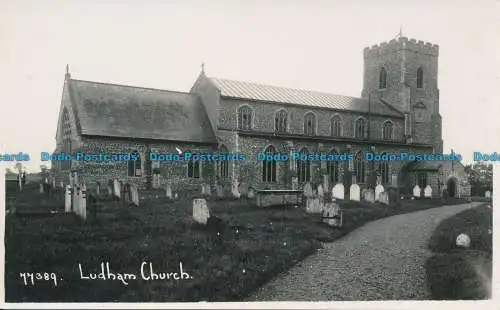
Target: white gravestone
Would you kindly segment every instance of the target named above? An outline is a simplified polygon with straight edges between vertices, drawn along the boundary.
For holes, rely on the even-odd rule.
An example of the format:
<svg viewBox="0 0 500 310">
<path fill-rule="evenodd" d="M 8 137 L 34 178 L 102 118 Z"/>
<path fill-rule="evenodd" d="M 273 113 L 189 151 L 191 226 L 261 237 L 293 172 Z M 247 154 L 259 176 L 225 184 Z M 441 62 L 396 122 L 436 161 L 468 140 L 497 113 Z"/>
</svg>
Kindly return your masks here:
<svg viewBox="0 0 500 310">
<path fill-rule="evenodd" d="M 113 185 L 113 190 L 114 196 L 115 196 L 120 199 L 121 197 L 121 189 L 120 182 L 116 179 L 115 178 Z"/>
<path fill-rule="evenodd" d="M 206 225 L 207 221 L 210 216 L 209 210 L 205 199 L 194 199 L 193 202 L 193 218 L 196 222 L 201 224 Z"/>
<path fill-rule="evenodd" d="M 240 198 L 240 193 L 238 188 L 239 186 L 238 181 L 235 179 L 233 179 L 232 186 L 232 191 L 233 197 L 238 198 Z"/>
<path fill-rule="evenodd" d="M 416 197 L 420 197 L 421 195 L 421 190 L 419 186 L 418 185 L 414 185 L 416 186 L 413 189 L 413 196 Z"/>
<path fill-rule="evenodd" d="M 85 184 L 83 184 L 81 189 L 80 202 L 80 217 L 82 217 L 85 221 L 87 216 L 86 208 L 87 196 L 87 192 Z"/>
<path fill-rule="evenodd" d="M 471 240 L 469 236 L 465 234 L 461 233 L 463 234 L 458 235 L 456 239 L 456 244 L 459 248 L 460 247 L 468 248 L 470 245 Z"/>
<path fill-rule="evenodd" d="M 380 184 L 376 186 L 375 189 L 374 193 L 375 197 L 375 201 L 379 201 L 379 199 L 380 193 L 384 192 L 384 187 Z"/>
<path fill-rule="evenodd" d="M 360 201 L 360 187 L 356 184 L 352 184 L 350 187 L 350 200 L 355 201 Z"/>
<path fill-rule="evenodd" d="M 60 188 L 64 188 L 64 184 L 61 180 L 60 184 Z"/>
<path fill-rule="evenodd" d="M 304 187 L 303 192 L 304 196 L 307 197 L 312 197 L 313 195 L 311 184 L 308 182 L 307 182 Z"/>
<path fill-rule="evenodd" d="M 335 203 L 327 203 L 325 206 L 324 210 L 322 212 L 323 222 L 331 226 L 333 226 L 337 227 L 342 225 L 342 213 L 339 206 Z"/>
<path fill-rule="evenodd" d="M 168 199 L 172 199 L 173 195 L 172 197 L 172 187 L 170 183 L 167 183 L 165 187 L 166 196 Z"/>
<path fill-rule="evenodd" d="M 245 183 L 243 182 L 239 184 L 239 192 L 243 197 L 247 197 L 248 193 L 248 185 Z"/>
<path fill-rule="evenodd" d="M 132 203 L 136 206 L 139 206 L 139 195 L 137 187 L 134 185 L 130 185 L 129 189 L 131 194 Z"/>
<path fill-rule="evenodd" d="M 320 199 L 323 199 L 324 195 L 323 187 L 322 185 L 318 185 L 317 190 L 317 194 Z"/>
<path fill-rule="evenodd" d="M 424 196 L 427 198 L 431 198 L 432 196 L 432 189 L 430 185 L 427 185 L 424 190 Z"/>
<path fill-rule="evenodd" d="M 363 200 L 370 203 L 374 203 L 375 199 L 375 194 L 373 189 L 367 189 L 363 190 Z"/>
<path fill-rule="evenodd" d="M 174 199 L 178 199 L 178 194 L 177 191 L 174 195 Z"/>
<path fill-rule="evenodd" d="M 71 208 L 71 198 L 72 200 L 71 193 L 71 188 L 69 185 L 66 187 L 65 196 L 65 212 L 68 213 L 72 211 Z"/>
<path fill-rule="evenodd" d="M 490 191 L 486 191 L 485 194 L 485 198 L 489 198 L 487 199 L 491 198 L 491 192 Z"/>
<path fill-rule="evenodd" d="M 247 194 L 247 198 L 251 199 L 255 198 L 255 192 L 254 188 L 250 187 L 248 190 Z"/>
<path fill-rule="evenodd" d="M 385 192 L 385 191 L 379 194 L 379 202 L 386 205 L 389 205 L 389 196 L 388 192 Z"/>
<path fill-rule="evenodd" d="M 332 189 L 332 199 L 339 199 L 344 200 L 344 196 L 345 192 L 344 185 L 341 183 L 337 183 Z"/>
<path fill-rule="evenodd" d="M 298 190 L 298 178 L 296 177 L 292 177 L 292 190 Z"/>
</svg>

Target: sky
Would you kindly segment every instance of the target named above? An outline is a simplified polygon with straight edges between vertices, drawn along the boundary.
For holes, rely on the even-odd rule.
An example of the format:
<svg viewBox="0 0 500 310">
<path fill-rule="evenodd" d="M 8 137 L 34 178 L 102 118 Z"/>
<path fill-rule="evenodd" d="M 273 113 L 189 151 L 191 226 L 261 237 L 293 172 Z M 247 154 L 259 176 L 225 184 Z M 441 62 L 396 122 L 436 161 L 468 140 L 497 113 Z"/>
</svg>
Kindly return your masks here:
<svg viewBox="0 0 500 310">
<path fill-rule="evenodd" d="M 2 110 L 0 153 L 29 153 L 32 161 L 25 163 L 29 171 L 40 170 L 40 152 L 52 152 L 55 147 L 55 136 L 66 63 L 73 78 L 78 79 L 181 91 L 188 91 L 199 74 L 203 63 L 209 76 L 361 97 L 363 70 L 363 48 L 393 39 L 402 30 L 404 36 L 440 45 L 439 71 L 440 111 L 443 118 L 444 152 L 453 149 L 464 157 L 464 162 L 469 163 L 475 150 L 487 153 L 500 152 L 498 135 L 500 130 L 497 120 L 499 109 L 500 42 L 498 36 L 500 25 L 500 1 L 400 1 L 392 0 L 370 1 L 269 0 L 233 1 L 148 0 L 138 1 L 64 1 L 46 0 L 42 1 L 1 0 L 0 7 L 0 95 Z"/>
</svg>

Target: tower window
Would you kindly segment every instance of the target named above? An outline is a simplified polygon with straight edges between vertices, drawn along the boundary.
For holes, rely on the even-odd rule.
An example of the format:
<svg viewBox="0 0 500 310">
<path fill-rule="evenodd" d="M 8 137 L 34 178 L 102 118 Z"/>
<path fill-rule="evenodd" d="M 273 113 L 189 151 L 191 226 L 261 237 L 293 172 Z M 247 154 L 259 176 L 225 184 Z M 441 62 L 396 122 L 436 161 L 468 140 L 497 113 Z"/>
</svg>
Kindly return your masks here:
<svg viewBox="0 0 500 310">
<path fill-rule="evenodd" d="M 422 87 L 423 89 L 423 70 L 421 67 L 417 69 L 417 88 L 421 89 Z"/>
<path fill-rule="evenodd" d="M 387 88 L 387 71 L 385 67 L 381 67 L 380 69 L 379 76 L 379 87 L 380 89 L 384 89 Z"/>
</svg>

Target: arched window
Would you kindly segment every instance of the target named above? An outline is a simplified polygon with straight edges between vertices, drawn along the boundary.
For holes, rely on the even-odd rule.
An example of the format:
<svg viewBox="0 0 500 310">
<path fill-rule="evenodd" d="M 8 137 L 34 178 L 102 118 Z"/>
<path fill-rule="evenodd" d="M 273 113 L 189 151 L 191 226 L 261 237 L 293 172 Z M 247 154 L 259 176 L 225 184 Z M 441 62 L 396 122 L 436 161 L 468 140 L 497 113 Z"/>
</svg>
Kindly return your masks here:
<svg viewBox="0 0 500 310">
<path fill-rule="evenodd" d="M 316 135 L 315 134 L 316 124 L 316 120 L 315 116 L 312 112 L 308 112 L 304 117 L 304 134 L 310 136 Z"/>
<path fill-rule="evenodd" d="M 141 158 L 140 154 L 137 151 L 133 154 L 138 157 L 137 158 L 134 162 L 133 160 L 128 161 L 128 176 L 131 177 L 136 177 L 141 176 L 141 163 Z"/>
<path fill-rule="evenodd" d="M 238 111 L 238 128 L 242 130 L 250 130 L 252 127 L 252 110 L 250 107 L 245 105 L 245 106 L 240 107 Z"/>
<path fill-rule="evenodd" d="M 383 132 L 382 132 L 384 141 L 385 140 L 389 140 L 393 139 L 393 123 L 390 121 L 385 121 L 383 124 Z"/>
<path fill-rule="evenodd" d="M 264 160 L 263 162 L 262 177 L 262 181 L 265 182 L 276 182 L 276 160 Z M 276 154 L 276 150 L 273 146 L 269 146 L 265 151 L 266 154 L 272 154 L 272 155 Z"/>
<path fill-rule="evenodd" d="M 333 184 L 335 184 L 340 181 L 340 162 L 338 161 L 332 161 L 328 160 L 327 163 L 327 173 L 329 177 L 329 181 Z M 332 150 L 331 154 L 338 154 L 337 150 Z"/>
<path fill-rule="evenodd" d="M 365 163 L 363 159 L 363 155 L 362 152 L 358 152 L 356 156 L 354 162 L 354 166 L 356 178 L 356 182 L 359 183 L 364 183 L 365 181 Z"/>
<path fill-rule="evenodd" d="M 217 163 L 217 176 L 218 176 L 222 179 L 227 179 L 229 174 L 229 164 L 227 160 L 219 160 Z M 219 149 L 219 153 L 222 154 L 228 154 L 228 150 L 223 144 Z"/>
<path fill-rule="evenodd" d="M 366 138 L 367 134 L 367 126 L 366 121 L 364 118 L 360 117 L 355 122 L 355 138 L 359 138 L 362 139 Z"/>
<path fill-rule="evenodd" d="M 197 178 L 197 179 L 201 177 L 201 164 L 199 160 L 194 160 L 191 158 L 188 162 L 188 177 L 193 178 Z"/>
<path fill-rule="evenodd" d="M 419 89 L 423 88 L 423 70 L 420 66 L 417 70 L 417 88 L 419 88 Z"/>
<path fill-rule="evenodd" d="M 62 120 L 62 142 L 63 140 L 62 152 L 66 154 L 70 154 L 72 152 L 71 131 L 71 124 L 69 116 L 69 113 L 65 107 L 63 111 Z M 62 161 L 61 169 L 70 169 L 71 167 L 71 161 Z"/>
<path fill-rule="evenodd" d="M 340 116 L 336 115 L 332 117 L 331 122 L 331 135 L 335 137 L 340 137 L 341 135 L 341 121 Z"/>
<path fill-rule="evenodd" d="M 389 166 L 389 162 L 384 160 L 380 161 L 380 162 L 378 170 L 379 170 L 379 175 L 381 176 L 381 180 L 382 184 L 388 184 L 390 181 Z M 383 155 L 387 153 L 385 153 L 380 154 Z"/>
<path fill-rule="evenodd" d="M 311 170 L 310 161 L 306 158 L 300 158 L 296 161 L 297 169 L 296 168 L 297 172 L 298 181 L 301 182 L 309 182 L 311 179 Z M 310 152 L 306 149 L 308 148 L 303 148 L 300 152 L 300 156 L 307 156 Z"/>
<path fill-rule="evenodd" d="M 384 89 L 387 88 L 387 70 L 385 67 L 381 67 L 380 69 L 379 76 L 379 87 L 380 89 Z"/>
<path fill-rule="evenodd" d="M 277 111 L 275 117 L 275 131 L 278 132 L 287 132 L 287 112 L 283 109 L 281 109 Z"/>
</svg>

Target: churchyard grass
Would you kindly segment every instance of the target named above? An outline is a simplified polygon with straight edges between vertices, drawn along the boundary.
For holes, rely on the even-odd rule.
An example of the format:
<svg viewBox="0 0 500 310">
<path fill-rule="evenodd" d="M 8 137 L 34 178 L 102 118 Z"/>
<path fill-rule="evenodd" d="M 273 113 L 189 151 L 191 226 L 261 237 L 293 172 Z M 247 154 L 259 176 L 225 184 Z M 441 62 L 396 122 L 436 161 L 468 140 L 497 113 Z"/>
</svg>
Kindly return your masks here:
<svg viewBox="0 0 500 310">
<path fill-rule="evenodd" d="M 86 223 L 73 214 L 48 214 L 44 217 L 24 215 L 21 207 L 17 215 L 6 215 L 6 301 L 12 302 L 57 301 L 111 302 L 158 301 L 240 301 L 272 278 L 322 247 L 322 242 L 333 241 L 368 222 L 383 217 L 426 209 L 460 201 L 421 200 L 403 201 L 397 206 L 359 202 L 340 202 L 344 212 L 344 227 L 333 228 L 322 223 L 319 214 L 306 214 L 301 208 L 283 207 L 261 209 L 251 206 L 245 199 L 233 201 L 208 201 L 210 212 L 226 222 L 227 229 L 218 236 L 217 232 L 195 224 L 192 219 L 192 201 L 187 199 L 168 203 L 161 200 L 143 200 L 140 207 L 126 207 L 110 201 L 101 201 L 96 220 L 89 217 Z M 78 265 L 82 264 L 84 272 L 99 272 L 101 262 L 109 262 L 112 272 L 138 274 L 138 280 L 130 281 L 127 286 L 118 281 L 104 280 L 81 280 Z M 151 262 L 157 272 L 178 272 L 180 263 L 193 278 L 188 280 L 167 280 L 149 281 L 141 280 L 140 268 L 142 261 Z M 24 285 L 19 277 L 19 272 L 53 272 L 62 277 L 56 288 L 49 281 L 39 281 L 32 287 Z"/>
<path fill-rule="evenodd" d="M 492 229 L 492 209 L 487 207 L 490 203 L 464 211 L 440 223 L 429 242 L 429 247 L 435 254 L 429 258 L 425 265 L 430 289 L 433 299 L 444 300 L 462 300 L 466 299 L 473 300 L 490 298 L 491 290 L 492 260 L 492 235 L 489 230 Z M 471 238 L 470 248 L 457 248 L 456 243 L 456 237 L 462 233 L 466 234 Z"/>
</svg>

